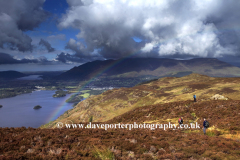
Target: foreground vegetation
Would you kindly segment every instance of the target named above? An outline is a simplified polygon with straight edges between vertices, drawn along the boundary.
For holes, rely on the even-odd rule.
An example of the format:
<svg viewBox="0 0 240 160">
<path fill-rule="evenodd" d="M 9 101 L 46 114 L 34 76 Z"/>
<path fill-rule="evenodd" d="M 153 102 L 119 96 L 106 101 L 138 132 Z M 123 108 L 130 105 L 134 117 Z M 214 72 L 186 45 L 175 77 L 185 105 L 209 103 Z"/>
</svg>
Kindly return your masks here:
<svg viewBox="0 0 240 160">
<path fill-rule="evenodd" d="M 102 129 L 66 129 L 65 127 L 61 129 L 55 129 L 9 128 L 0 129 L 0 159 L 91 159 L 179 159 L 183 160 L 192 159 L 204 159 L 208 160 L 213 159 L 219 160 L 226 159 L 238 160 L 240 156 L 240 127 L 238 119 L 240 119 L 240 101 L 228 100 L 212 100 L 194 103 L 190 101 L 175 102 L 163 104 L 158 104 L 135 109 L 104 123 L 107 124 L 116 124 L 121 123 L 126 124 L 135 122 L 139 124 L 143 122 L 147 124 L 160 123 L 167 124 L 168 122 L 177 123 L 178 116 L 182 116 L 185 124 L 196 122 L 202 124 L 203 120 L 202 118 L 206 117 L 210 123 L 210 127 L 207 131 L 207 135 L 203 135 L 202 129 L 179 129 L 175 130 L 167 129 L 168 130 L 158 129 L 153 130 L 147 129 L 133 129 L 129 131 L 128 129 L 110 129 L 106 130 Z M 86 125 L 89 123 L 83 123 Z"/>
</svg>

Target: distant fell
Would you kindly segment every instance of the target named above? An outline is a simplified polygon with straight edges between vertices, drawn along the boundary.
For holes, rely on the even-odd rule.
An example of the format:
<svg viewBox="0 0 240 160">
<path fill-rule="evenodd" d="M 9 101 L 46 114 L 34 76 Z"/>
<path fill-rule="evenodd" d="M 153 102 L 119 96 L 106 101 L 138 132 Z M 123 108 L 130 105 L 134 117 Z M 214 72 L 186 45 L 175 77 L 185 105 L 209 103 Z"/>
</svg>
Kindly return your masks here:
<svg viewBox="0 0 240 160">
<path fill-rule="evenodd" d="M 233 66 L 229 64 L 213 58 L 199 58 L 188 60 L 180 60 L 161 58 L 130 58 L 126 59 L 114 60 L 109 60 L 101 61 L 99 60 L 86 63 L 77 67 L 75 67 L 70 70 L 65 72 L 60 75 L 55 77 L 57 79 L 62 79 L 66 80 L 70 79 L 87 80 L 97 75 L 104 77 L 131 78 L 136 77 L 143 77 L 147 76 L 158 77 L 168 76 L 177 74 L 180 72 L 185 72 L 202 74 L 214 77 L 236 77 L 240 76 L 240 68 Z"/>
<path fill-rule="evenodd" d="M 0 71 L 0 79 L 14 79 L 22 77 L 27 76 L 27 75 L 17 71 Z"/>
</svg>

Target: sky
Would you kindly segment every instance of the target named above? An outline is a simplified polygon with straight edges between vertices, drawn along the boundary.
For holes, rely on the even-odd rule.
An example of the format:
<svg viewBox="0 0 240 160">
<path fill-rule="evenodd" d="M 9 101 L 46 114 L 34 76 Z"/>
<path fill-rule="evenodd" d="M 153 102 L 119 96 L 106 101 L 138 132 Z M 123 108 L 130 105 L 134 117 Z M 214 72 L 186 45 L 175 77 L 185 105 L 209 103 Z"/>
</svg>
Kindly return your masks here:
<svg viewBox="0 0 240 160">
<path fill-rule="evenodd" d="M 240 6 L 240 1 L 232 0 L 183 0 L 185 1 L 174 0 L 70 0 L 0 0 L 0 71 L 6 70 L 29 71 L 44 71 L 67 70 L 90 61 L 111 59 L 128 58 L 142 58 L 146 57 L 186 59 L 195 58 L 215 58 L 240 67 L 240 14 L 239 10 Z"/>
</svg>

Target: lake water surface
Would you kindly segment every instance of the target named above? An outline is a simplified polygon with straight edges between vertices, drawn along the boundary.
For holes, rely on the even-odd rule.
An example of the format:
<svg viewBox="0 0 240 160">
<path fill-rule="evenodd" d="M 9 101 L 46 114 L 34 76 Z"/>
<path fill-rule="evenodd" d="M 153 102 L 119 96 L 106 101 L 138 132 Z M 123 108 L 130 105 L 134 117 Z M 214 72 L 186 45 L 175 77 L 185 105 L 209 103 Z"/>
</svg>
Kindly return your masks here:
<svg viewBox="0 0 240 160">
<path fill-rule="evenodd" d="M 28 75 L 30 76 L 20 77 L 22 78 L 17 78 L 17 80 L 42 80 L 41 76 L 40 78 L 41 75 Z"/>
<path fill-rule="evenodd" d="M 43 90 L 39 91 L 35 91 L 30 94 L 25 94 L 19 95 L 15 97 L 0 99 L 0 105 L 4 105 L 3 106 L 0 110 L 0 127 L 23 127 L 21 126 L 37 128 L 44 124 L 48 123 L 48 121 L 56 111 L 57 110 L 61 109 L 54 118 L 54 120 L 57 118 L 66 111 L 73 108 L 72 105 L 74 103 L 65 103 L 65 100 L 69 98 L 72 94 L 67 94 L 67 96 L 58 98 L 53 98 L 52 95 L 56 92 L 54 91 L 50 91 Z M 37 110 L 33 109 L 33 107 L 37 105 L 38 105 L 42 106 L 43 107 Z M 64 104 L 64 107 L 62 107 L 62 104 Z"/>
</svg>

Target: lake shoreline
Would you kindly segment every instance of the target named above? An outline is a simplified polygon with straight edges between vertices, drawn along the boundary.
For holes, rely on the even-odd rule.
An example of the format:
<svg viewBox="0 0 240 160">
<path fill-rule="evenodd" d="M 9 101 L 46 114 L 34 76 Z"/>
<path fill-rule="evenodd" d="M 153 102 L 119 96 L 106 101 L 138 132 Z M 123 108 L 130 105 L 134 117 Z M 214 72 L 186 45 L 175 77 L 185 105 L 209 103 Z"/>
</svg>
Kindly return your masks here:
<svg viewBox="0 0 240 160">
<path fill-rule="evenodd" d="M 29 94 L 23 94 L 12 97 L 1 99 L 0 100 L 0 104 L 4 107 L 0 108 L 0 119 L 1 123 L 0 124 L 0 128 L 11 127 L 26 127 L 39 128 L 40 126 L 45 124 L 52 120 L 56 119 L 60 116 L 66 111 L 72 109 L 72 103 L 68 103 L 64 102 L 73 94 L 68 94 L 64 97 L 53 98 L 52 96 L 55 92 L 56 91 L 42 90 L 36 90 Z M 39 109 L 33 109 L 33 107 L 39 105 L 43 107 Z"/>
</svg>

